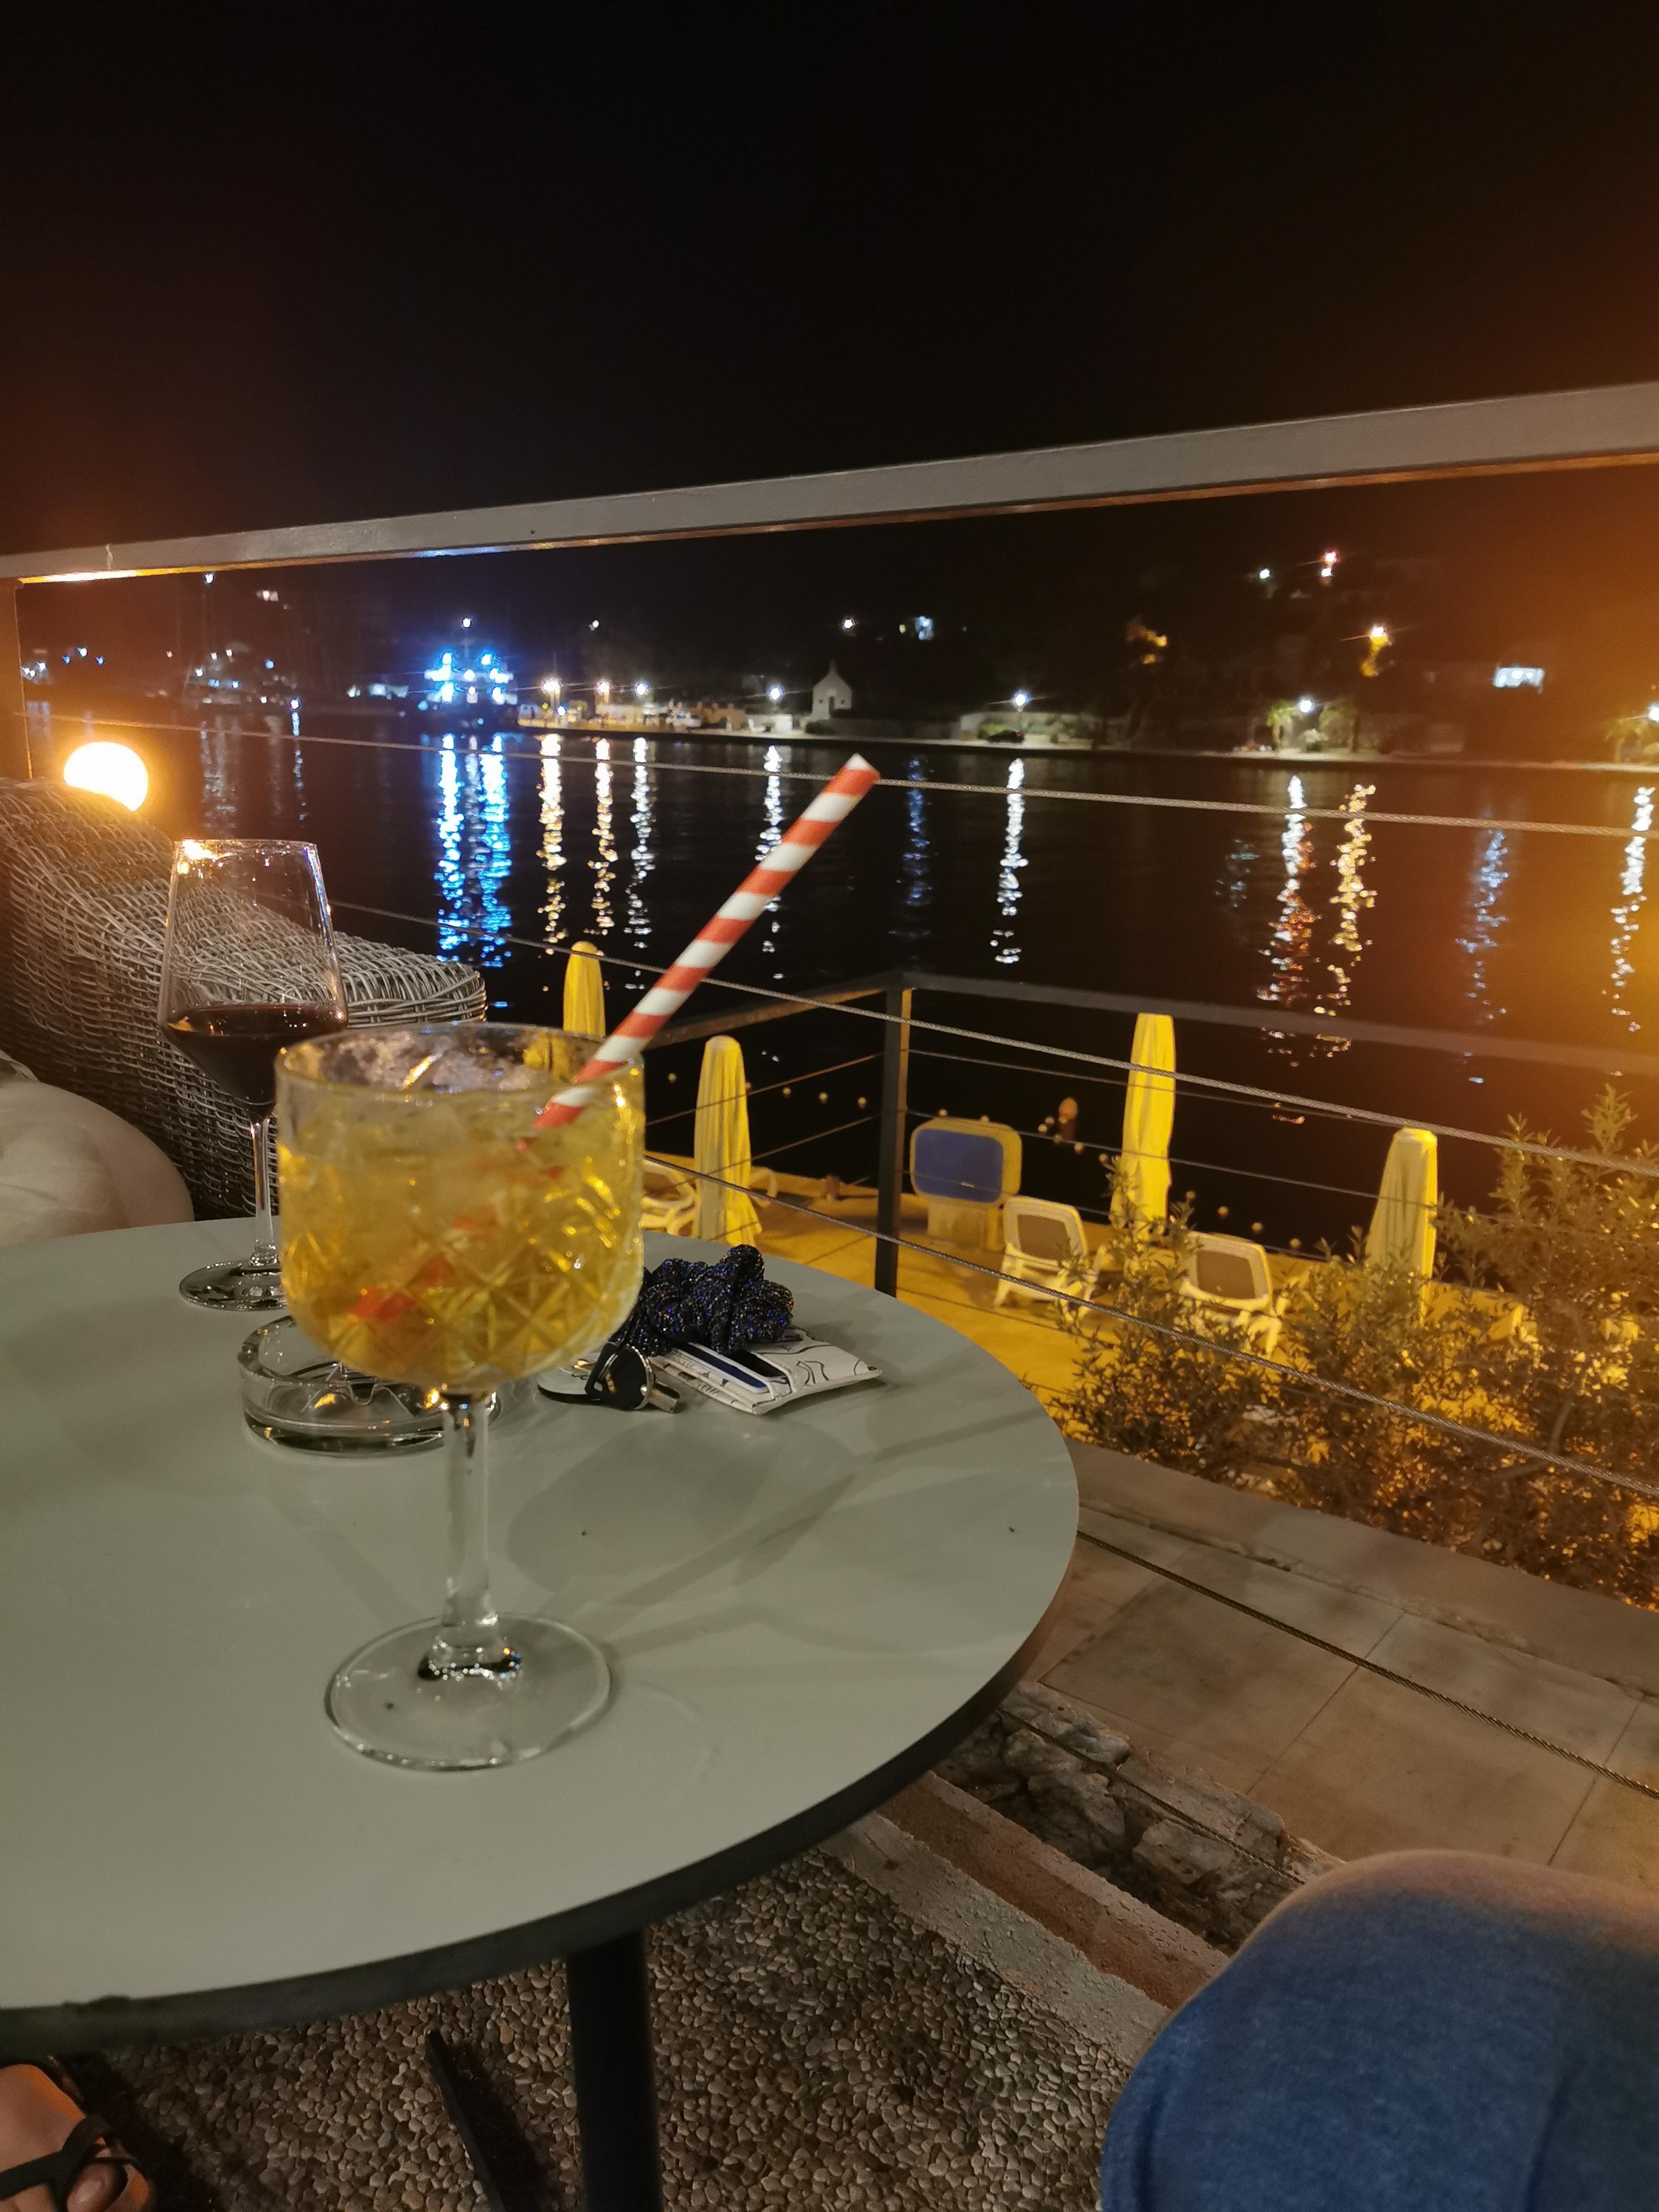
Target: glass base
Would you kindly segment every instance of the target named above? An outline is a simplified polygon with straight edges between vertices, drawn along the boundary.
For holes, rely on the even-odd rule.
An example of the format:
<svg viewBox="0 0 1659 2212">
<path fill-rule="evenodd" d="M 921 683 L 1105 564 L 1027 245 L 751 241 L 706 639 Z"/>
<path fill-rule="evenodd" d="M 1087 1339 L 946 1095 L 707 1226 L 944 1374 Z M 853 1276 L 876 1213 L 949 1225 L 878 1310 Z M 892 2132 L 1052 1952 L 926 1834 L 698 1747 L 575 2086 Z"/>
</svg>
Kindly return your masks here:
<svg viewBox="0 0 1659 2212">
<path fill-rule="evenodd" d="M 243 1342 L 238 1355 L 244 1415 L 256 1435 L 287 1449 L 337 1454 L 379 1453 L 429 1449 L 442 1439 L 442 1409 L 438 1392 L 422 1386 L 391 1382 L 361 1373 L 333 1359 L 307 1337 L 289 1315 L 257 1328 Z"/>
<path fill-rule="evenodd" d="M 440 1627 L 437 1622 L 411 1624 L 376 1638 L 345 1662 L 329 1685 L 325 1705 L 334 1726 L 353 1749 L 394 1765 L 431 1770 L 453 1770 L 502 1765 L 536 1757 L 597 1717 L 609 1700 L 610 1668 L 597 1645 L 574 1628 L 541 1620 L 503 1617 L 499 1628 L 520 1662 L 511 1673 L 424 1675 L 421 1668 Z"/>
<path fill-rule="evenodd" d="M 279 1268 L 256 1267 L 251 1260 L 204 1267 L 188 1273 L 179 1284 L 179 1293 L 185 1300 L 208 1309 L 228 1312 L 249 1313 L 278 1310 L 285 1305 Z"/>
</svg>

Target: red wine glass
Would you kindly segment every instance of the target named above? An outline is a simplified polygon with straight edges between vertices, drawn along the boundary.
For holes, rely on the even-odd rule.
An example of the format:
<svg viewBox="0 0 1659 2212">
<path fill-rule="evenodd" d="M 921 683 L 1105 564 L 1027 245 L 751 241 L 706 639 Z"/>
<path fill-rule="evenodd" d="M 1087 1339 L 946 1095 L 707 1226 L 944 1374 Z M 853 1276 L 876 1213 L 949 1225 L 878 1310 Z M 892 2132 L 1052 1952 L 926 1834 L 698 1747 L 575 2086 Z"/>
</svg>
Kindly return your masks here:
<svg viewBox="0 0 1659 2212">
<path fill-rule="evenodd" d="M 318 853 L 310 843 L 265 840 L 183 841 L 174 847 L 159 1006 L 161 1033 L 247 1115 L 254 1160 L 255 1249 L 244 1261 L 195 1269 L 179 1285 L 185 1298 L 207 1307 L 233 1312 L 271 1311 L 283 1304 L 270 1198 L 270 1152 L 276 1054 L 283 1046 L 346 1026 L 347 1012 Z"/>
</svg>

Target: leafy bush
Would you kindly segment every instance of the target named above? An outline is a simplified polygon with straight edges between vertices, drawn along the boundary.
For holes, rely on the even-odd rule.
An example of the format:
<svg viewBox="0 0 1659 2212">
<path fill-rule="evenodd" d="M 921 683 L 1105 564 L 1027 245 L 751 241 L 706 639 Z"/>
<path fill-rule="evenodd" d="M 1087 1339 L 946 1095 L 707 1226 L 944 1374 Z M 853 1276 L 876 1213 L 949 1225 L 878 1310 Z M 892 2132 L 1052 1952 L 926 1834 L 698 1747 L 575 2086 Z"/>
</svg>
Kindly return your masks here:
<svg viewBox="0 0 1659 2212">
<path fill-rule="evenodd" d="M 1505 1440 L 1522 1440 L 1651 1486 L 1659 1474 L 1659 1180 L 1618 1164 L 1656 1164 L 1651 1147 L 1626 1148 L 1629 1108 L 1610 1090 L 1586 1113 L 1589 1148 L 1606 1165 L 1526 1152 L 1529 1132 L 1514 1123 L 1489 1211 L 1441 1209 L 1439 1276 L 1425 1291 L 1414 1279 L 1363 1263 L 1328 1252 L 1283 1290 L 1274 1370 L 1220 1352 L 1253 1348 L 1243 1323 L 1203 1313 L 1204 1339 L 1194 1341 L 1194 1310 L 1176 1286 L 1188 1222 L 1177 1214 L 1163 1248 L 1144 1247 L 1102 1298 L 1135 1320 L 1108 1324 L 1075 1310 L 1064 1322 L 1080 1338 L 1079 1378 L 1057 1410 L 1072 1431 L 1115 1449 L 1648 1606 L 1659 1606 L 1659 1504 L 1637 1491 L 1518 1455 Z M 1486 1432 L 1488 1443 L 1299 1381 L 1303 1372 Z"/>
</svg>

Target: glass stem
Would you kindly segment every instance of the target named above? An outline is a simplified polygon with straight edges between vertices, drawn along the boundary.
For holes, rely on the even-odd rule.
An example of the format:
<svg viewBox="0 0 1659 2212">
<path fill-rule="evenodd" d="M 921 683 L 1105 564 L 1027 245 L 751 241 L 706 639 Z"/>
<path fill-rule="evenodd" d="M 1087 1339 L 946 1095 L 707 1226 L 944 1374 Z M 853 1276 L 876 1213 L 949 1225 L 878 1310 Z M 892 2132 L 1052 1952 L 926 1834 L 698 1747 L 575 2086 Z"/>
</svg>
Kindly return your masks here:
<svg viewBox="0 0 1659 2212">
<path fill-rule="evenodd" d="M 428 1677 L 459 1673 L 506 1675 L 518 1669 L 520 1658 L 503 1638 L 489 1587 L 489 1557 L 488 1431 L 491 1401 L 489 1393 L 445 1392 L 443 1397 L 450 1536 L 450 1559 L 446 1600 L 440 1627 L 421 1671 Z"/>
<path fill-rule="evenodd" d="M 255 1212 L 255 1244 L 247 1266 L 253 1271 L 276 1273 L 280 1264 L 274 1236 L 270 1200 L 270 1160 L 273 1117 L 270 1113 L 250 1121 L 253 1162 Z"/>
</svg>

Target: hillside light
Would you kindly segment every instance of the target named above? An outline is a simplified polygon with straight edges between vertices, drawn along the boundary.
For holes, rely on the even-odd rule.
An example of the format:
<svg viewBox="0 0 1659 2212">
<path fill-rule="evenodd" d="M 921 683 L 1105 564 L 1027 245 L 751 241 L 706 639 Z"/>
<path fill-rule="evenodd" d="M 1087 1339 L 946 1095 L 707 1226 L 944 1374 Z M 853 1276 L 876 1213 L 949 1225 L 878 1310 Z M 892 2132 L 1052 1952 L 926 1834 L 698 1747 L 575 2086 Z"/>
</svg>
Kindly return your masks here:
<svg viewBox="0 0 1659 2212">
<path fill-rule="evenodd" d="M 462 618 L 461 626 L 463 629 L 470 629 L 473 625 L 473 617 L 470 616 Z"/>
<path fill-rule="evenodd" d="M 609 679 L 601 678 L 596 684 L 596 695 L 601 702 L 608 702 L 612 689 Z"/>
<path fill-rule="evenodd" d="M 768 687 L 767 696 L 769 701 L 775 705 L 781 702 L 783 696 L 782 687 L 775 683 Z"/>
<path fill-rule="evenodd" d="M 1651 723 L 1659 723 L 1659 700 L 1650 703 L 1646 710 L 1646 719 Z"/>
<path fill-rule="evenodd" d="M 848 617 L 842 619 L 841 626 L 843 631 L 852 631 L 855 625 L 854 617 Z"/>
<path fill-rule="evenodd" d="M 99 740 L 82 745 L 70 754 L 64 767 L 64 781 L 68 786 L 106 796 L 133 811 L 142 805 L 148 791 L 148 771 L 140 756 L 126 744 Z"/>
<path fill-rule="evenodd" d="M 1391 642 L 1390 635 L 1386 626 L 1379 623 L 1372 624 L 1367 634 L 1369 641 L 1374 649 L 1382 649 Z"/>
<path fill-rule="evenodd" d="M 547 697 L 556 702 L 559 700 L 561 690 L 561 680 L 555 677 L 550 677 L 543 682 L 541 688 Z"/>
<path fill-rule="evenodd" d="M 634 688 L 635 696 L 642 700 L 648 695 L 651 688 L 648 683 L 644 680 L 639 680 Z"/>
<path fill-rule="evenodd" d="M 1030 702 L 1030 694 L 1022 689 L 1013 693 L 1012 702 L 1017 709 L 1023 712 Z"/>
<path fill-rule="evenodd" d="M 1297 711 L 1304 716 L 1311 715 L 1317 709 L 1317 702 L 1310 696 L 1304 695 L 1297 700 Z"/>
<path fill-rule="evenodd" d="M 1256 572 L 1257 580 L 1266 583 L 1271 580 L 1273 573 L 1271 568 L 1267 567 L 1262 567 Z"/>
</svg>

